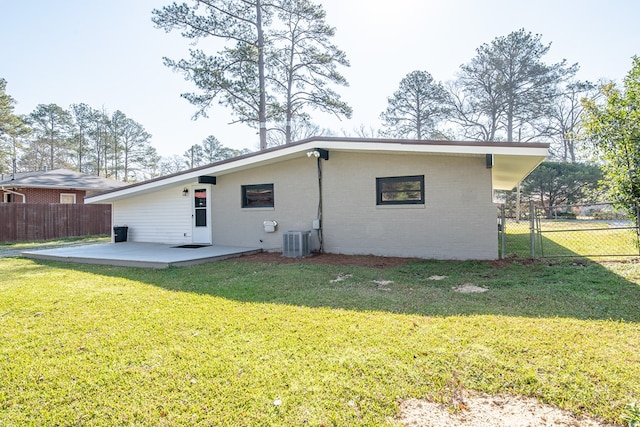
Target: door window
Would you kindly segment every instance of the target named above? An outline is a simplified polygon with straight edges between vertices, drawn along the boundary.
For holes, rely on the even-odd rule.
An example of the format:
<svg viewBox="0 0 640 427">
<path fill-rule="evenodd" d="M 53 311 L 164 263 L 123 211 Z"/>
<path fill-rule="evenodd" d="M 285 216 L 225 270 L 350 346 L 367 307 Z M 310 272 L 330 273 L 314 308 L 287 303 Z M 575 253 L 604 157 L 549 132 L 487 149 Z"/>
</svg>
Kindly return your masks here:
<svg viewBox="0 0 640 427">
<path fill-rule="evenodd" d="M 194 199 L 195 221 L 195 227 L 207 227 L 207 217 L 206 213 L 207 207 L 207 198 L 206 189 L 196 189 L 194 192 Z"/>
</svg>

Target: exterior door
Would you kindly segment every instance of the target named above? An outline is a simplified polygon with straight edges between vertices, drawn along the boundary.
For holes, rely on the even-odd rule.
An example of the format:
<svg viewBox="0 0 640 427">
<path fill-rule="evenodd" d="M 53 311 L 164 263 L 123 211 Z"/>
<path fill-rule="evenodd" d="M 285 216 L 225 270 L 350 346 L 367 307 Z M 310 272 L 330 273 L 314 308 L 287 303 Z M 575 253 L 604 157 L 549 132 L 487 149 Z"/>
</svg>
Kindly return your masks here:
<svg viewBox="0 0 640 427">
<path fill-rule="evenodd" d="M 209 186 L 205 185 L 192 186 L 192 192 L 193 196 L 192 201 L 192 242 L 198 244 L 212 244 L 211 219 L 211 190 Z"/>
</svg>

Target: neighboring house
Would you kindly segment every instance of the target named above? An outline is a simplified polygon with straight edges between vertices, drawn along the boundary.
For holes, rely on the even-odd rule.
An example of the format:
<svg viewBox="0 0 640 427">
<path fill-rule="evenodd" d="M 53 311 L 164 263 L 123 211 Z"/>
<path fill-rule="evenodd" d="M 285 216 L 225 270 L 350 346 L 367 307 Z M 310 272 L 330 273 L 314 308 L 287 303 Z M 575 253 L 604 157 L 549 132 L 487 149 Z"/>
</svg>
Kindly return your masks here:
<svg viewBox="0 0 640 427">
<path fill-rule="evenodd" d="M 281 146 L 117 189 L 87 199 L 86 203 L 111 203 L 113 225 L 128 226 L 129 241 L 177 244 L 206 244 L 257 247 L 267 251 L 281 251 L 287 238 L 297 235 L 288 231 L 311 231 L 311 249 L 332 253 L 448 259 L 496 259 L 498 255 L 496 206 L 493 202 L 493 190 L 510 190 L 529 174 L 547 155 L 549 145 L 538 143 L 496 143 L 337 138 L 320 137 Z"/>
<path fill-rule="evenodd" d="M 127 184 L 117 181 L 64 169 L 56 169 L 54 170 L 0 175 L 0 202 L 10 203 L 11 202 L 37 204 L 66 203 L 83 204 L 85 197 L 124 186 Z"/>
</svg>

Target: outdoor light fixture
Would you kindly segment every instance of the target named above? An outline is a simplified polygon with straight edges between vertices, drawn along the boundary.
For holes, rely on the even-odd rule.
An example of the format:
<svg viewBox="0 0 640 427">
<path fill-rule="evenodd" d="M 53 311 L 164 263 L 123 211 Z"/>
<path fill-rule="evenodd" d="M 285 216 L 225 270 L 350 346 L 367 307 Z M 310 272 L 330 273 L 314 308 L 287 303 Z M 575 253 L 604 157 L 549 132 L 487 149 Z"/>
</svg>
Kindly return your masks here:
<svg viewBox="0 0 640 427">
<path fill-rule="evenodd" d="M 329 152 L 326 150 L 317 148 L 315 149 L 307 152 L 307 157 L 310 157 L 321 158 L 325 160 L 328 160 L 329 156 Z"/>
<path fill-rule="evenodd" d="M 486 168 L 490 169 L 491 168 L 493 167 L 494 163 L 494 156 L 491 154 L 486 154 Z"/>
<path fill-rule="evenodd" d="M 189 192 L 189 190 L 186 186 L 182 191 L 182 195 L 185 197 L 187 197 Z"/>
</svg>

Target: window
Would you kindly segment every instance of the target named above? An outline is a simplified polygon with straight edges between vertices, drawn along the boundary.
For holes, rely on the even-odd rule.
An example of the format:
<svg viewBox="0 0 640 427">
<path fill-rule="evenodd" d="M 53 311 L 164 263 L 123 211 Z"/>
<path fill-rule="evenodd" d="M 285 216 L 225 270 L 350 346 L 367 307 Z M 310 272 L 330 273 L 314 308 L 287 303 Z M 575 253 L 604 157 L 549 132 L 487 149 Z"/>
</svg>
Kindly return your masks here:
<svg viewBox="0 0 640 427">
<path fill-rule="evenodd" d="M 200 189 L 194 189 L 194 200 L 195 222 L 195 227 L 207 227 L 207 191 L 205 187 Z"/>
<path fill-rule="evenodd" d="M 70 193 L 61 193 L 60 196 L 60 203 L 63 204 L 75 204 L 76 202 L 76 194 Z"/>
<path fill-rule="evenodd" d="M 274 207 L 274 188 L 273 184 L 260 184 L 258 185 L 246 185 L 242 186 L 242 208 L 251 208 Z"/>
<path fill-rule="evenodd" d="M 424 204 L 424 175 L 418 176 L 410 176 L 398 177 L 376 178 L 377 205 L 391 205 L 414 204 Z"/>
</svg>

